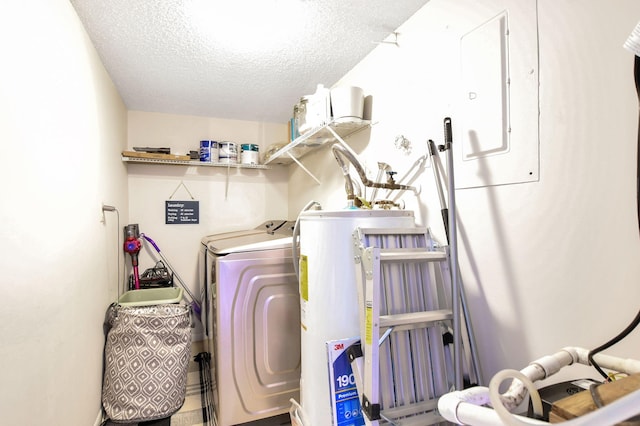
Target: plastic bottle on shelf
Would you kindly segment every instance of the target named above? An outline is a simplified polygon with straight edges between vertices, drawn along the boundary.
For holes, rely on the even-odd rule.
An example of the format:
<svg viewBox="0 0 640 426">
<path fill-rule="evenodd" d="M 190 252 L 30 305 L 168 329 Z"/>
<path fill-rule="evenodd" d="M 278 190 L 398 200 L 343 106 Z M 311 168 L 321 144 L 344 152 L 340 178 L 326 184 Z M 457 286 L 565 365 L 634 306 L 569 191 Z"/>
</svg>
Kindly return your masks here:
<svg viewBox="0 0 640 426">
<path fill-rule="evenodd" d="M 308 132 L 327 123 L 331 120 L 330 97 L 330 90 L 318 83 L 316 91 L 313 95 L 303 96 L 294 109 L 294 116 L 297 112 L 299 118 L 297 120 L 294 118 L 299 134 L 303 135 Z"/>
<path fill-rule="evenodd" d="M 327 87 L 326 89 L 323 84 L 318 84 L 315 94 L 313 95 L 314 105 L 315 114 L 317 118 L 317 127 L 328 123 L 331 119 L 330 96 L 330 91 Z"/>
<path fill-rule="evenodd" d="M 309 96 L 305 96 L 300 99 L 298 104 L 294 108 L 294 124 L 293 135 L 292 140 L 304 134 L 312 128 L 307 121 L 307 106 L 309 102 Z"/>
</svg>

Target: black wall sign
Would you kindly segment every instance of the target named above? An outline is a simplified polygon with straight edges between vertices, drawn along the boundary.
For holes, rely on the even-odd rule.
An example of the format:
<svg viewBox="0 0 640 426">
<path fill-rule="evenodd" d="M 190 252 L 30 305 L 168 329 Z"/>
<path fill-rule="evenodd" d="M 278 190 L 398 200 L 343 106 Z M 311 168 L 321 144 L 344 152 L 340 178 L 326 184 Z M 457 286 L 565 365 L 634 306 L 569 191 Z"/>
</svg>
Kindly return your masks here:
<svg viewBox="0 0 640 426">
<path fill-rule="evenodd" d="M 165 201 L 165 224 L 199 224 L 199 201 Z"/>
</svg>

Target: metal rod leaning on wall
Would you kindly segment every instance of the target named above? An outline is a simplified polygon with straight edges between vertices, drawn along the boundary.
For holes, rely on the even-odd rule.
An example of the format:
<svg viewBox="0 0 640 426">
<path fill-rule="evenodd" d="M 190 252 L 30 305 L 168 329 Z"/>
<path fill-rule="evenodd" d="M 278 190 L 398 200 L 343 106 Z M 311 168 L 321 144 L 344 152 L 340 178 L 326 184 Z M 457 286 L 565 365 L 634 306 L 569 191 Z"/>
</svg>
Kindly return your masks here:
<svg viewBox="0 0 640 426">
<path fill-rule="evenodd" d="M 455 376 L 454 378 L 455 390 L 463 390 L 462 359 L 462 351 L 460 350 L 462 343 L 460 317 L 460 290 L 457 257 L 457 229 L 455 219 L 455 188 L 453 168 L 453 159 L 451 119 L 448 117 L 444 119 L 444 131 L 445 143 L 444 148 L 447 153 L 448 185 L 449 190 L 448 210 L 449 236 L 450 266 L 452 278 L 452 301 L 453 323 L 454 355 L 454 368 Z"/>
<path fill-rule="evenodd" d="M 196 298 L 188 286 L 182 279 L 177 272 L 170 263 L 166 257 L 161 251 L 158 245 L 149 237 L 142 232 L 141 237 L 152 245 L 165 264 L 172 272 L 174 276 L 178 281 L 191 300 L 191 305 L 197 315 L 199 319 L 202 310 L 200 301 Z"/>
<path fill-rule="evenodd" d="M 441 207 L 441 213 L 445 230 L 445 235 L 448 243 L 450 238 L 449 235 L 449 211 L 444 194 L 442 182 L 442 176 L 440 170 L 442 166 L 439 160 L 438 149 L 433 140 L 428 140 L 429 152 L 438 194 Z M 482 384 L 482 371 L 478 356 L 478 351 L 476 342 L 471 323 L 466 294 L 462 280 L 460 276 L 459 265 L 458 266 L 458 279 L 460 283 L 460 298 L 462 309 L 464 313 L 465 323 L 469 338 L 470 353 L 478 384 Z"/>
<path fill-rule="evenodd" d="M 434 141 L 429 139 L 428 146 L 429 154 L 431 158 L 431 162 L 437 191 L 440 204 L 441 208 L 441 214 L 443 222 L 445 233 L 448 241 L 449 235 L 448 212 L 447 203 L 444 196 L 443 189 L 441 183 L 441 177 L 439 171 L 439 165 L 435 163 L 438 155 L 438 151 Z"/>
<path fill-rule="evenodd" d="M 440 174 L 438 170 L 438 165 L 435 161 L 438 157 L 434 142 L 429 140 L 429 151 L 441 205 L 441 211 L 446 235 L 449 245 L 453 300 L 452 298 L 453 310 L 454 348 L 461 348 L 460 306 L 463 311 L 469 342 L 472 365 L 478 382 L 482 382 L 482 374 L 477 352 L 477 347 L 468 309 L 465 291 L 461 281 L 458 260 L 455 193 L 453 143 L 451 120 L 448 116 L 444 121 L 444 127 L 445 145 L 438 147 L 443 151 L 447 151 L 448 208 L 444 198 Z M 461 367 L 462 361 L 462 351 L 458 350 L 454 352 L 454 360 L 455 383 L 456 389 L 463 389 L 463 380 Z"/>
</svg>

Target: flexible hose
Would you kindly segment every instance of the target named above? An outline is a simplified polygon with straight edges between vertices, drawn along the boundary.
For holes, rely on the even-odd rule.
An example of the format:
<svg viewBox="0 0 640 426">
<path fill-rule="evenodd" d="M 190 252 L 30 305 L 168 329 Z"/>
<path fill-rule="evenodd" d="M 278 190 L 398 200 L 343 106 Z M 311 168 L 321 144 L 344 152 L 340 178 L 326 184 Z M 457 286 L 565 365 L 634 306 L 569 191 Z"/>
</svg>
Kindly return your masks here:
<svg viewBox="0 0 640 426">
<path fill-rule="evenodd" d="M 509 412 L 502 402 L 499 391 L 500 384 L 507 378 L 512 378 L 520 380 L 528 390 L 531 397 L 534 413 L 539 418 L 543 418 L 543 411 L 541 398 L 532 381 L 525 375 L 521 372 L 517 370 L 506 369 L 499 372 L 491 379 L 489 386 L 489 394 L 491 403 L 494 409 L 497 413 L 504 424 L 511 426 L 529 425 L 530 424 L 516 418 L 513 414 Z"/>
<path fill-rule="evenodd" d="M 342 145 L 334 144 L 332 147 L 332 151 L 342 169 L 344 174 L 344 161 L 340 160 L 339 156 L 346 158 L 355 168 L 364 186 L 374 188 L 380 188 L 394 190 L 416 190 L 413 186 L 404 185 L 393 183 L 374 182 L 369 179 L 368 178 L 364 169 L 353 153 L 344 148 Z"/>
<path fill-rule="evenodd" d="M 311 422 L 307 418 L 307 414 L 299 403 L 294 399 L 290 399 L 291 405 L 290 411 L 289 413 L 292 420 L 292 425 L 301 426 L 311 426 Z"/>
<path fill-rule="evenodd" d="M 379 167 L 378 173 L 376 178 L 376 182 L 380 182 L 385 172 L 391 171 L 391 167 L 387 164 L 383 162 L 378 162 L 378 169 Z M 377 194 L 378 188 L 374 188 L 371 195 L 371 199 L 370 204 L 374 204 L 375 202 L 375 198 Z"/>
<path fill-rule="evenodd" d="M 334 156 L 340 167 L 343 173 L 343 176 L 345 180 L 345 190 L 347 194 L 347 199 L 353 199 L 355 198 L 353 182 L 351 177 L 349 173 L 349 165 L 343 161 L 342 157 L 339 155 L 337 150 L 333 149 Z"/>
<path fill-rule="evenodd" d="M 292 259 L 294 271 L 297 279 L 299 280 L 299 243 L 298 241 L 300 233 L 300 215 L 304 212 L 314 207 L 317 209 L 322 209 L 321 204 L 316 201 L 312 200 L 307 203 L 300 212 L 295 222 L 293 231 L 292 240 Z"/>
</svg>

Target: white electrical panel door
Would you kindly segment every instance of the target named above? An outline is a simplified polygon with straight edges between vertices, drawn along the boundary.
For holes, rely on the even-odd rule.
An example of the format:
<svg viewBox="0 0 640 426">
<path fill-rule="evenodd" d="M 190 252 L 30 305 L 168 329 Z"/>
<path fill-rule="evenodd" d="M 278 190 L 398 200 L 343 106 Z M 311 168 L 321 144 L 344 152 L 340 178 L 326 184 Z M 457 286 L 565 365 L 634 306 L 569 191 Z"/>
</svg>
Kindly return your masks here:
<svg viewBox="0 0 640 426">
<path fill-rule="evenodd" d="M 507 153 L 510 147 L 509 114 L 509 84 L 507 14 L 503 12 L 463 37 L 461 41 L 462 85 L 464 96 L 462 103 L 463 112 L 462 119 L 463 132 L 462 145 L 462 157 L 464 161 L 490 155 Z"/>
<path fill-rule="evenodd" d="M 457 117 L 458 139 L 456 150 L 456 188 L 467 188 L 537 181 L 539 176 L 538 129 L 538 91 L 537 32 L 535 2 L 506 2 L 514 5 L 483 21 L 463 35 L 460 40 L 461 84 L 460 113 Z"/>
</svg>

